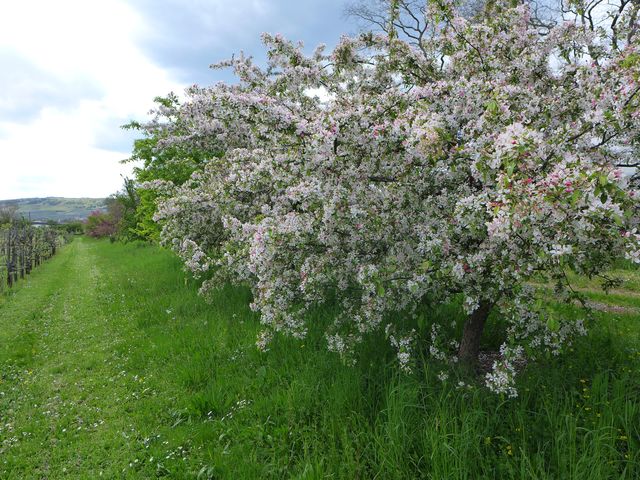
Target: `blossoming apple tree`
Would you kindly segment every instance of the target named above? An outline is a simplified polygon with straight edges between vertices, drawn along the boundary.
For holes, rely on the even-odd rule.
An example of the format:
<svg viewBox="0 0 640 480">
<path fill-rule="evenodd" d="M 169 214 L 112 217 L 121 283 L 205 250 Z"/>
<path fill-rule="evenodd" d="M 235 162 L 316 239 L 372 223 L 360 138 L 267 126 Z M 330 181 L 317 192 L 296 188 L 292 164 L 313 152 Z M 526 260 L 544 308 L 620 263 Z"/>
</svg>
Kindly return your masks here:
<svg viewBox="0 0 640 480">
<path fill-rule="evenodd" d="M 163 240 L 182 256 L 188 269 L 204 277 L 203 295 L 228 280 L 251 285 L 264 330 L 257 343 L 265 349 L 274 333 L 281 332 L 302 338 L 308 330 L 306 311 L 332 297 L 340 309 L 326 336 L 329 348 L 345 355 L 371 331 L 385 330 L 404 368 L 412 368 L 412 351 L 422 346 L 438 359 L 473 365 L 478 356 L 481 336 L 489 314 L 496 311 L 507 323 L 501 358 L 486 379 L 492 390 L 513 395 L 514 359 L 541 351 L 560 352 L 574 334 L 584 332 L 584 324 L 551 314 L 536 299 L 531 280 L 553 281 L 559 299 L 569 302 L 579 298 L 565 274 L 569 270 L 611 281 L 604 273 L 619 256 L 640 262 L 640 237 L 633 225 L 638 201 L 615 164 L 636 151 L 640 140 L 640 50 L 633 40 L 612 46 L 605 31 L 592 30 L 574 22 L 563 23 L 540 35 L 529 20 L 529 7 L 504 8 L 493 5 L 491 14 L 471 23 L 459 15 L 453 2 L 431 2 L 427 11 L 433 29 L 418 47 L 393 37 L 372 34 L 343 39 L 331 54 L 320 48 L 307 57 L 301 47 L 278 36 L 263 36 L 268 50 L 268 67 L 261 68 L 242 55 L 218 66 L 234 68 L 239 83 L 189 88 L 186 101 L 164 122 L 162 113 L 145 127 L 160 139 L 157 152 L 192 151 L 209 160 L 184 183 L 156 182 L 153 186 L 163 198 L 156 217 L 163 225 Z M 420 316 L 424 302 L 450 302 L 456 295 L 462 298 L 467 318 L 459 338 L 445 338 L 449 326 L 433 324 L 423 343 L 403 319 Z M 622 15 L 637 15 L 635 3 Z"/>
</svg>

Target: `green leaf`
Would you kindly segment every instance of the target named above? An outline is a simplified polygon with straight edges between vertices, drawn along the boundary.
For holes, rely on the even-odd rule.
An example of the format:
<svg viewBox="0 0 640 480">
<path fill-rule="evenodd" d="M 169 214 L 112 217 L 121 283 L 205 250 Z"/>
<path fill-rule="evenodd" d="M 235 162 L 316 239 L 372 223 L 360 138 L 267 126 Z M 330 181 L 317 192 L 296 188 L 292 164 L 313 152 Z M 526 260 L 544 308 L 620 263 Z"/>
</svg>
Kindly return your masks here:
<svg viewBox="0 0 640 480">
<path fill-rule="evenodd" d="M 639 63 L 640 61 L 640 54 L 636 53 L 630 53 L 624 60 L 620 62 L 620 65 L 624 68 L 629 68 L 633 67 Z"/>
<path fill-rule="evenodd" d="M 513 162 L 509 162 L 506 166 L 506 171 L 509 176 L 512 176 L 515 168 L 515 164 Z"/>
<path fill-rule="evenodd" d="M 552 315 L 550 315 L 546 323 L 546 324 L 550 331 L 555 332 L 559 330 L 559 324 L 556 318 Z"/>
<path fill-rule="evenodd" d="M 574 191 L 570 198 L 570 200 L 571 204 L 575 204 L 580 198 L 581 194 L 580 195 L 580 191 L 576 190 L 577 191 Z"/>
<path fill-rule="evenodd" d="M 608 178 L 606 175 L 602 174 L 600 176 L 599 174 L 598 180 L 599 184 L 604 187 L 604 186 L 608 184 Z"/>
<path fill-rule="evenodd" d="M 496 115 L 499 111 L 499 106 L 496 100 L 490 100 L 486 105 L 486 110 L 489 114 L 493 115 Z"/>
</svg>

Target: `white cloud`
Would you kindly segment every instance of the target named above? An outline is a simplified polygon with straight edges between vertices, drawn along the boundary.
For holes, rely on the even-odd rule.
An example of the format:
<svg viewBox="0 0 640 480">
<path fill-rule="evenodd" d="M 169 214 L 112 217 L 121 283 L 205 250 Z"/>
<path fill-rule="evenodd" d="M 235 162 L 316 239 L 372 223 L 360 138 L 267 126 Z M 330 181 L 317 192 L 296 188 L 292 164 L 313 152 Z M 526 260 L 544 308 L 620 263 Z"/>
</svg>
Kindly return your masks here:
<svg viewBox="0 0 640 480">
<path fill-rule="evenodd" d="M 295 39 L 303 39 L 310 45 L 337 38 L 344 25 L 340 16 L 343 0 L 133 0 L 0 0 L 0 199 L 34 196 L 105 196 L 121 188 L 121 175 L 130 172 L 130 166 L 118 163 L 130 154 L 131 133 L 120 130 L 119 126 L 133 119 L 144 120 L 153 105 L 153 98 L 171 91 L 181 94 L 184 88 L 183 81 L 205 83 L 233 78 L 229 72 L 210 72 L 206 67 L 241 50 L 260 59 L 265 55 L 258 36 L 263 31 L 280 32 Z"/>
<path fill-rule="evenodd" d="M 135 43 L 136 36 L 147 28 L 142 18 L 124 2 L 116 0 L 105 2 L 81 0 L 30 0 L 24 1 L 0 0 L 0 50 L 26 62 L 43 77 L 29 81 L 41 91 L 45 82 L 57 88 L 62 85 L 90 84 L 92 93 L 83 98 L 81 91 L 73 103 L 47 102 L 37 106 L 37 114 L 21 121 L 18 116 L 0 113 L 0 199 L 33 196 L 107 196 L 121 186 L 120 175 L 129 173 L 130 167 L 118 163 L 130 153 L 121 146 L 130 135 L 125 132 L 119 133 L 119 125 L 133 118 L 144 118 L 151 107 L 153 97 L 172 91 L 180 92 L 184 87 L 171 80 L 167 72 L 152 63 Z M 27 85 L 8 86 L 0 92 L 0 108 L 4 103 L 19 111 L 21 103 L 32 108 L 36 92 Z M 109 135 L 114 147 L 109 148 L 100 136 L 104 131 L 115 132 Z"/>
</svg>

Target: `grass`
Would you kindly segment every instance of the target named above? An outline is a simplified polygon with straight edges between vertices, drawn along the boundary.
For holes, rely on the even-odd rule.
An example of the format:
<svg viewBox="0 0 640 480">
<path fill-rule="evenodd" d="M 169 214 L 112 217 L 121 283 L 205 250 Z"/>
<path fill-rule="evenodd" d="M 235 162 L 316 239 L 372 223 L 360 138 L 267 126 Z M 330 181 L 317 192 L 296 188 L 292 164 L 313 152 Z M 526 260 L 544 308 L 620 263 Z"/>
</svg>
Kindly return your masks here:
<svg viewBox="0 0 640 480">
<path fill-rule="evenodd" d="M 529 365 L 519 378 L 519 398 L 509 400 L 488 393 L 478 382 L 438 381 L 439 367 L 420 362 L 413 375 L 399 374 L 383 338 L 373 338 L 362 347 L 356 367 L 346 366 L 325 349 L 321 334 L 315 331 L 303 342 L 278 338 L 267 353 L 259 353 L 253 345 L 260 325 L 248 307 L 250 296 L 248 290 L 226 287 L 207 305 L 197 294 L 197 285 L 186 279 L 176 258 L 154 247 L 77 239 L 0 301 L 0 479 L 51 478 L 157 478 L 430 479 L 530 478 L 535 479 L 640 479 L 640 317 L 634 311 L 617 313 L 598 312 L 590 335 L 578 341 L 567 355 Z M 600 302 L 640 305 L 623 294 L 640 286 L 640 273 L 624 270 L 629 280 L 614 296 L 599 298 Z M 457 309 L 449 307 L 430 312 L 430 318 L 460 316 Z M 500 342 L 494 323 L 483 339 L 487 348 Z M 315 324 L 326 322 L 332 313 L 327 309 L 313 312 Z M 579 315 L 579 309 L 564 307 L 566 315 Z M 580 288 L 593 289 L 587 281 Z"/>
</svg>

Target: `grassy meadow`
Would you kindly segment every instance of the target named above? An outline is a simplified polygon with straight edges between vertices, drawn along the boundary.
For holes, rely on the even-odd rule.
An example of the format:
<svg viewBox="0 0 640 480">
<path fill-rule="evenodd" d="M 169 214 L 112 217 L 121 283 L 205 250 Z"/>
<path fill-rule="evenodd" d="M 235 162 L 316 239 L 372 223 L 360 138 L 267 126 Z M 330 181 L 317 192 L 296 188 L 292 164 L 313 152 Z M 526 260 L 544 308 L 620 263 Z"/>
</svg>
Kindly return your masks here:
<svg viewBox="0 0 640 480">
<path fill-rule="evenodd" d="M 579 278 L 579 286 L 597 307 L 590 335 L 575 342 L 570 353 L 528 365 L 518 378 L 519 396 L 512 400 L 491 394 L 477 381 L 451 377 L 445 382 L 436 379 L 441 367 L 419 360 L 410 376 L 399 372 L 384 338 L 372 338 L 360 350 L 356 367 L 347 366 L 325 349 L 322 334 L 313 331 L 306 341 L 278 338 L 267 353 L 257 352 L 254 342 L 259 326 L 257 315 L 249 310 L 250 291 L 225 286 L 209 304 L 197 295 L 198 285 L 183 274 L 179 261 L 169 253 L 152 246 L 77 239 L 0 300 L 0 479 L 190 478 L 209 479 L 640 479 L 640 271 L 620 270 L 626 282 L 609 296 L 598 292 L 593 283 Z M 500 345 L 499 318 L 492 318 L 484 339 L 485 349 Z M 428 318 L 463 319 L 460 310 L 454 306 L 428 312 Z M 331 318 L 330 306 L 313 313 L 315 323 L 321 325 Z M 578 308 L 556 305 L 565 315 L 582 315 Z"/>
</svg>

